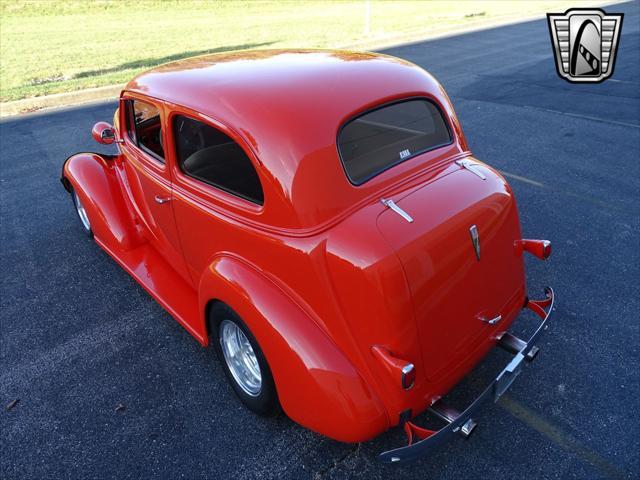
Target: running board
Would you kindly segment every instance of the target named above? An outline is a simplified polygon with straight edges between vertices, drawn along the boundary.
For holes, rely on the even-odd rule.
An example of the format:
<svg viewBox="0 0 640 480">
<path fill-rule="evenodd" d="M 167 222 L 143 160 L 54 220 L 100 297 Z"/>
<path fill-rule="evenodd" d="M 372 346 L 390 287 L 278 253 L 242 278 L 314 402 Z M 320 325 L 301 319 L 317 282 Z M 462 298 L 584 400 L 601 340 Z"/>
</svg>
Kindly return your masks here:
<svg viewBox="0 0 640 480">
<path fill-rule="evenodd" d="M 194 327 L 202 324 L 198 304 L 197 292 L 173 268 L 149 243 L 144 243 L 133 249 L 126 251 L 111 249 L 95 235 L 95 242 L 108 254 L 131 276 L 174 318 L 192 335 L 204 346 L 207 342 L 207 338 Z"/>
</svg>

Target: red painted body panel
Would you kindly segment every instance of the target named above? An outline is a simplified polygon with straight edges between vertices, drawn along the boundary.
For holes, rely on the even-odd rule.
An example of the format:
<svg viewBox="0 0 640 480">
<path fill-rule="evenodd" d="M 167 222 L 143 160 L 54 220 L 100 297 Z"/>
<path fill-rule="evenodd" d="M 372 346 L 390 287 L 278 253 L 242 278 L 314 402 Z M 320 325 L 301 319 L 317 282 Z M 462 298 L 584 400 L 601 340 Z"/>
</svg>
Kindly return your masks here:
<svg viewBox="0 0 640 480">
<path fill-rule="evenodd" d="M 125 251 L 134 248 L 143 242 L 142 232 L 135 224 L 127 205 L 127 201 L 122 191 L 122 183 L 118 175 L 115 158 L 108 160 L 97 154 L 87 153 L 72 156 L 65 162 L 63 174 L 63 178 L 70 180 L 75 190 L 90 213 L 92 227 L 95 235 L 114 247 Z"/>
<path fill-rule="evenodd" d="M 502 314 L 503 319 L 498 326 L 506 328 L 517 315 L 524 303 L 524 271 L 521 257 L 513 246 L 521 236 L 515 204 L 504 180 L 487 169 L 482 170 L 488 179 L 482 180 L 468 170 L 458 170 L 418 188 L 395 202 L 402 208 L 412 213 L 417 220 L 410 224 L 389 209 L 377 218 L 378 227 L 397 253 L 403 265 L 411 290 L 421 348 L 421 360 L 429 380 L 450 375 L 452 367 L 483 341 L 492 327 L 479 320 L 480 316 L 492 318 Z M 470 237 L 469 226 L 477 224 L 481 242 L 481 261 L 477 260 Z M 464 302 L 451 302 L 458 296 L 464 297 Z"/>
<path fill-rule="evenodd" d="M 166 164 L 161 164 L 131 143 L 123 131 L 123 107 L 116 113 L 115 124 L 121 154 L 113 159 L 85 153 L 71 157 L 64 166 L 63 177 L 78 192 L 86 208 L 97 242 L 205 346 L 208 342 L 207 312 L 212 302 L 224 301 L 241 316 L 259 343 L 272 370 L 280 402 L 293 421 L 341 441 L 364 441 L 399 423 L 401 412 L 409 408 L 415 416 L 443 395 L 481 359 L 511 323 L 526 299 L 522 251 L 539 250 L 535 244 L 522 244 L 514 196 L 503 178 L 489 167 L 478 163 L 486 181 L 454 162 L 470 155 L 458 121 L 443 88 L 422 69 L 393 57 L 347 52 L 301 51 L 296 52 L 260 51 L 200 57 L 163 66 L 135 78 L 122 93 L 122 99 L 137 98 L 154 103 L 161 113 Z M 441 108 L 452 130 L 453 144 L 411 158 L 357 187 L 348 182 L 337 154 L 336 137 L 339 127 L 353 115 L 390 100 L 417 96 L 429 98 Z M 171 125 L 174 114 L 191 116 L 218 128 L 238 143 L 255 165 L 264 191 L 264 206 L 259 206 L 183 175 L 177 164 Z M 414 363 L 416 376 L 414 388 L 404 390 L 397 375 L 402 361 Z M 410 224 L 379 202 L 382 197 L 392 199 L 416 220 Z M 468 232 L 476 223 L 482 240 L 482 259 L 478 262 Z M 478 317 L 499 315 L 504 319 L 490 326 Z M 171 199 L 165 203 L 155 202 L 155 196 Z"/>
</svg>

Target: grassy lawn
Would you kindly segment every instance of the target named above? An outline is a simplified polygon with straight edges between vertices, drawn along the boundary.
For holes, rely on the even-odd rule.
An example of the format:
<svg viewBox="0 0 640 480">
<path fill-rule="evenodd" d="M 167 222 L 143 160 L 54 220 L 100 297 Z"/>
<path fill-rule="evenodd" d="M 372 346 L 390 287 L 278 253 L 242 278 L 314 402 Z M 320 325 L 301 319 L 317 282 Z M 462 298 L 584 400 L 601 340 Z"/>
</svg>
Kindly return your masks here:
<svg viewBox="0 0 640 480">
<path fill-rule="evenodd" d="M 156 65 L 180 58 L 208 53 L 240 49 L 298 47 L 343 47 L 352 44 L 366 44 L 414 35 L 420 35 L 445 28 L 453 31 L 479 19 L 495 19 L 516 14 L 526 15 L 551 11 L 564 11 L 569 1 L 480 1 L 442 2 L 400 1 L 242 1 L 142 1 L 120 0 L 82 1 L 52 0 L 18 1 L 0 0 L 0 100 L 5 101 L 125 82 L 137 73 Z"/>
</svg>

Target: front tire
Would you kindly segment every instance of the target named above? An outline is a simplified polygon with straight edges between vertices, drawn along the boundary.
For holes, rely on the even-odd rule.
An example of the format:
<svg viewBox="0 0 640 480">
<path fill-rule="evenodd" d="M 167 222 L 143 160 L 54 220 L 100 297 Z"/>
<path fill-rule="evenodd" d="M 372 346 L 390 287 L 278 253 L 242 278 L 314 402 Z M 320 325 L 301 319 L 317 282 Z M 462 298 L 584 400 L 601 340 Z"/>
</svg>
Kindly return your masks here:
<svg viewBox="0 0 640 480">
<path fill-rule="evenodd" d="M 82 227 L 85 233 L 89 238 L 93 238 L 93 233 L 91 227 L 90 221 L 87 214 L 86 210 L 82 202 L 74 189 L 71 190 L 71 195 L 74 206 Z"/>
<path fill-rule="evenodd" d="M 260 415 L 271 415 L 279 412 L 279 404 L 272 374 L 262 351 L 254 336 L 243 321 L 233 310 L 223 303 L 217 303 L 211 309 L 209 317 L 211 336 L 215 338 L 214 347 L 232 387 L 239 398 L 250 410 Z"/>
</svg>

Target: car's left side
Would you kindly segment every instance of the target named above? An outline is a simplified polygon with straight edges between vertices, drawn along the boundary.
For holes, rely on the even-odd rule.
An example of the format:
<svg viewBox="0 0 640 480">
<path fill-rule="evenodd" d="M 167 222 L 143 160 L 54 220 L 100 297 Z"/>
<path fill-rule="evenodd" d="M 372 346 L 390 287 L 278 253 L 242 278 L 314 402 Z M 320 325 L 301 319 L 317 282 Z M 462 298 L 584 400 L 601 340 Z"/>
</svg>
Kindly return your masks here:
<svg viewBox="0 0 640 480">
<path fill-rule="evenodd" d="M 114 118 L 114 126 L 101 122 L 94 127 L 93 136 L 101 143 L 117 143 L 118 155 L 83 153 L 70 157 L 63 166 L 62 181 L 74 201 L 83 229 L 203 345 L 211 344 L 218 353 L 233 388 L 248 407 L 259 413 L 269 413 L 281 407 L 292 420 L 320 433 L 342 441 L 359 441 L 373 437 L 388 428 L 389 422 L 385 407 L 360 370 L 328 334 L 323 320 L 289 284 L 296 277 L 310 295 L 324 298 L 329 290 L 317 289 L 309 275 L 317 270 L 311 253 L 326 244 L 326 234 L 298 238 L 273 231 L 264 220 L 264 203 L 278 195 L 248 141 L 234 129 L 199 112 L 135 92 L 124 92 Z M 223 165 L 212 169 L 204 160 L 213 151 L 221 152 L 236 165 L 230 176 Z M 231 356 L 236 355 L 248 368 L 234 368 Z M 278 200 L 272 200 L 270 207 L 274 213 Z"/>
</svg>

